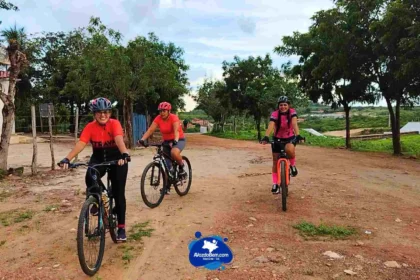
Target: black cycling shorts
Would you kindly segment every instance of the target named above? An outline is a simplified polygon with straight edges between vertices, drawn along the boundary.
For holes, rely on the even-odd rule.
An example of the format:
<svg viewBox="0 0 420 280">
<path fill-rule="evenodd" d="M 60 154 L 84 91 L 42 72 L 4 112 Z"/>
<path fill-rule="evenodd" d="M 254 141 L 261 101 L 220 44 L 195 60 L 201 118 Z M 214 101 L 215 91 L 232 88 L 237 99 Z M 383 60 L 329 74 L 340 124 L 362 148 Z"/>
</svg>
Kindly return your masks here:
<svg viewBox="0 0 420 280">
<path fill-rule="evenodd" d="M 295 139 L 295 136 L 293 136 L 289 138 L 273 138 L 272 149 L 272 153 L 280 153 L 282 148 L 284 148 L 285 145 L 289 143 L 291 143 L 295 146 L 296 146 L 296 142 L 292 141 Z"/>
</svg>

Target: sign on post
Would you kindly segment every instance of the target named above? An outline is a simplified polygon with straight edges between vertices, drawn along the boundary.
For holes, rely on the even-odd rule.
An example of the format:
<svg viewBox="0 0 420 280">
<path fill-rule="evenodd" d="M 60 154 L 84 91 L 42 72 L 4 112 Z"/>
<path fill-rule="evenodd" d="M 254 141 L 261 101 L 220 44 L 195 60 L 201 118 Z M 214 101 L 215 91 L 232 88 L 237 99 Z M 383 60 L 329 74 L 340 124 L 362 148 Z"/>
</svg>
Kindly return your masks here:
<svg viewBox="0 0 420 280">
<path fill-rule="evenodd" d="M 48 118 L 50 116 L 49 111 L 50 108 L 51 112 L 51 117 L 55 117 L 54 109 L 54 105 L 51 103 L 44 103 L 39 105 L 40 114 L 42 118 Z"/>
</svg>

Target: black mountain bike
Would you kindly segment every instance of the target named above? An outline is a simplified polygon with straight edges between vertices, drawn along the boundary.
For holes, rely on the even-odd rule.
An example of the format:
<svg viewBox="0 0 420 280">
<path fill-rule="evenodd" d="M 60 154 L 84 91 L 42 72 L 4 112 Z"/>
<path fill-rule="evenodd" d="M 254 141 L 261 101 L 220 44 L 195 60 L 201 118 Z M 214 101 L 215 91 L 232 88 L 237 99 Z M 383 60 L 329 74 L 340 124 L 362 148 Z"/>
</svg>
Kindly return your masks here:
<svg viewBox="0 0 420 280">
<path fill-rule="evenodd" d="M 186 175 L 182 177 L 179 174 L 179 166 L 177 162 L 171 158 L 172 157 L 163 151 L 162 146 L 167 144 L 148 144 L 144 143 L 144 147 L 152 146 L 156 148 L 156 153 L 153 158 L 153 161 L 146 166 L 142 174 L 140 187 L 142 199 L 147 206 L 151 208 L 154 208 L 160 205 L 165 195 L 169 193 L 171 185 L 173 185 L 176 191 L 179 196 L 185 196 L 189 191 L 192 181 L 192 171 L 191 164 L 188 158 L 182 155 L 182 157 L 184 164 L 184 168 Z M 166 161 L 167 160 L 171 162 L 171 167 L 170 169 Z M 146 185 L 150 185 L 147 188 Z"/>
<path fill-rule="evenodd" d="M 281 198 L 282 205 L 282 209 L 283 211 L 287 211 L 287 203 L 288 191 L 288 187 L 290 183 L 291 173 L 290 163 L 289 158 L 285 150 L 285 148 L 286 144 L 291 142 L 279 142 L 280 146 L 280 151 L 277 162 L 277 169 L 278 183 L 281 190 L 282 200 Z M 269 141 L 270 145 L 274 145 L 275 141 Z M 298 143 L 300 142 L 295 140 L 291 143 Z M 303 138 L 301 139 L 304 141 L 307 139 Z M 260 143 L 262 142 L 260 139 Z"/>
<path fill-rule="evenodd" d="M 76 168 L 80 166 L 87 166 L 89 171 L 94 181 L 94 185 L 87 187 L 86 200 L 81 209 L 78 222 L 77 237 L 77 246 L 78 256 L 81 267 L 85 274 L 92 276 L 99 270 L 103 259 L 105 244 L 105 237 L 106 231 L 109 231 L 112 241 L 117 244 L 117 216 L 112 210 L 115 204 L 115 200 L 112 193 L 112 188 L 109 176 L 109 170 L 112 165 L 116 165 L 119 161 L 110 161 L 99 164 L 90 165 L 86 163 L 77 163 L 69 164 L 69 168 Z M 106 166 L 107 178 L 107 185 L 98 182 L 99 176 L 99 172 L 96 168 L 102 166 Z"/>
</svg>

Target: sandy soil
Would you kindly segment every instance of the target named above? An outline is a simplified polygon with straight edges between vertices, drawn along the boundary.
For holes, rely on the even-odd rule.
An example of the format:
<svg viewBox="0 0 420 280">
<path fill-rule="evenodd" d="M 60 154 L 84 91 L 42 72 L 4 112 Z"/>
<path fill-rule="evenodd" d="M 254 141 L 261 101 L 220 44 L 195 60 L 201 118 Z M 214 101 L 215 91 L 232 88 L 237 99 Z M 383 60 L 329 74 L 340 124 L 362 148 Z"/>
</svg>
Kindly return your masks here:
<svg viewBox="0 0 420 280">
<path fill-rule="evenodd" d="M 291 181 L 287 212 L 281 212 L 279 197 L 271 195 L 270 154 L 269 147 L 250 142 L 221 139 L 190 133 L 184 154 L 190 158 L 193 168 L 193 182 L 189 195 L 180 198 L 175 192 L 165 197 L 161 205 L 154 209 L 147 208 L 141 200 L 139 182 L 143 169 L 152 158 L 154 149 L 132 150 L 133 159 L 130 165 L 127 186 L 127 229 L 137 223 L 149 221 L 153 231 L 151 237 L 144 237 L 142 242 L 130 241 L 124 244 L 113 244 L 108 235 L 103 264 L 99 272 L 92 279 L 292 279 L 345 279 L 350 277 L 364 279 L 420 279 L 420 162 L 385 155 L 301 146 L 297 147 L 299 175 Z M 20 212 L 32 211 L 33 218 L 5 226 L 0 222 L 0 279 L 89 279 L 80 269 L 75 241 L 78 216 L 83 199 L 84 169 L 65 172 L 48 170 L 51 160 L 48 144 L 40 144 L 39 162 L 43 167 L 37 176 L 10 177 L 0 184 L 0 218 L 8 217 Z M 189 262 L 187 246 L 197 230 L 206 235 L 218 234 L 228 238 L 235 260 L 225 271 L 212 271 L 194 268 Z M 317 224 L 321 223 L 355 227 L 358 233 L 346 240 L 303 238 L 292 226 L 304 220 Z M 11 145 L 10 166 L 31 165 L 32 145 Z M 72 146 L 68 144 L 55 144 L 57 161 L 63 157 Z M 322 254 L 326 251 L 332 251 L 342 255 L 342 259 L 332 260 Z M 396 261 L 401 268 L 386 268 L 385 261 Z M 121 258 L 128 247 L 133 257 L 129 262 Z M 90 153 L 87 149 L 79 158 L 83 159 Z M 350 270 L 357 274 L 350 276 L 343 271 Z M 56 211 L 44 211 L 54 206 Z"/>
</svg>

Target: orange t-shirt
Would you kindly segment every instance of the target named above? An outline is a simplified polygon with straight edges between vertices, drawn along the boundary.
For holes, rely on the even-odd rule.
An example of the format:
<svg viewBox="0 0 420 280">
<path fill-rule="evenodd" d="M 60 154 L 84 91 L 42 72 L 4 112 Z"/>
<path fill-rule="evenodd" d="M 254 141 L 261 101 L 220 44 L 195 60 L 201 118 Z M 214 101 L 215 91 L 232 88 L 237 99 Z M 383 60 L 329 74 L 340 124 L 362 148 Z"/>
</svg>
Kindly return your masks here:
<svg viewBox="0 0 420 280">
<path fill-rule="evenodd" d="M 93 121 L 87 124 L 83 130 L 80 137 L 80 141 L 86 143 L 90 142 L 92 144 L 93 152 L 93 157 L 100 161 L 106 161 L 119 159 L 122 156 L 115 142 L 115 137 L 120 135 L 123 136 L 123 130 L 121 125 L 119 121 L 114 119 L 109 119 L 105 125 L 100 125 L 97 121 Z"/>
<path fill-rule="evenodd" d="M 157 124 L 162 134 L 163 140 L 168 140 L 166 141 L 174 140 L 175 138 L 174 130 L 173 125 L 176 122 L 180 123 L 178 116 L 174 114 L 170 113 L 167 119 L 163 120 L 161 116 L 159 115 L 155 118 L 153 122 Z M 184 134 L 182 128 L 182 127 L 179 123 L 179 130 L 178 128 L 179 134 L 179 139 L 183 139 L 184 138 Z"/>
</svg>

